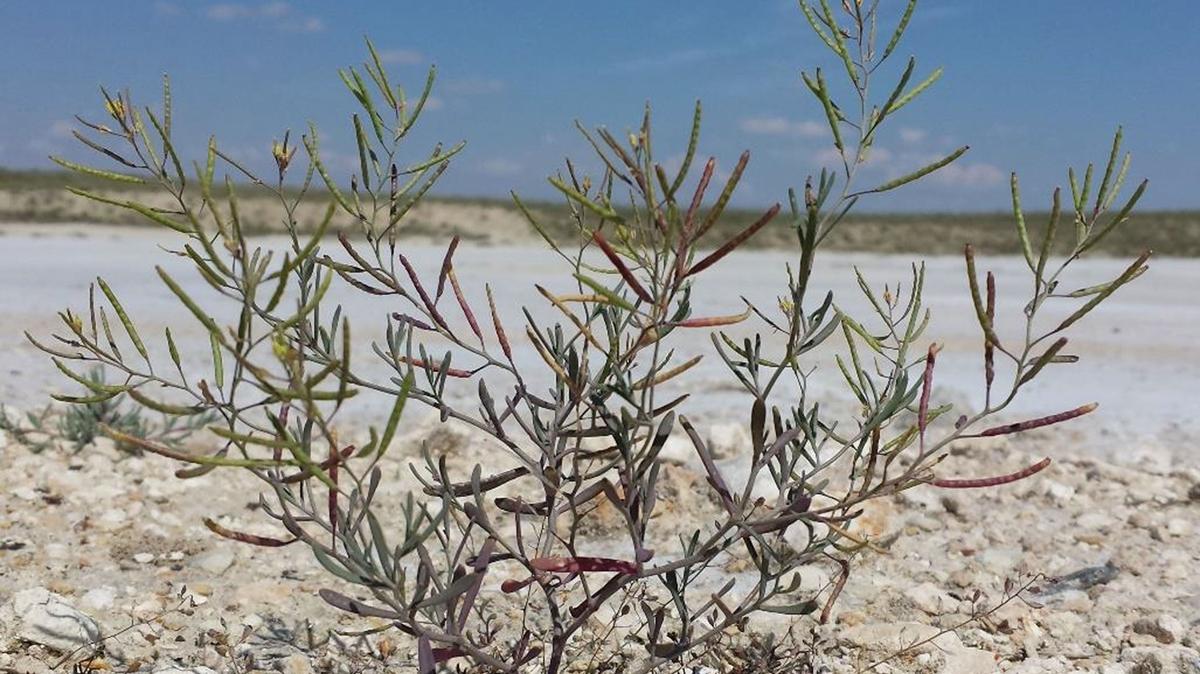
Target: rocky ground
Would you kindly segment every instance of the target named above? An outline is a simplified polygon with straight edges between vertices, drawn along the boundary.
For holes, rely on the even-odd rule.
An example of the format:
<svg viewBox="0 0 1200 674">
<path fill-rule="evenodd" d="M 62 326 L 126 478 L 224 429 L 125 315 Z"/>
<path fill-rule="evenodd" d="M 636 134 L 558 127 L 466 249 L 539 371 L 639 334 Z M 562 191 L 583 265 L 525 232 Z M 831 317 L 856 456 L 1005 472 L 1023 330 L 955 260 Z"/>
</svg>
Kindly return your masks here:
<svg viewBox="0 0 1200 674">
<path fill-rule="evenodd" d="M 1117 465 L 1054 450 L 1055 464 L 1024 482 L 988 490 L 917 489 L 869 510 L 856 527 L 880 549 L 861 557 L 828 626 L 805 620 L 764 626 L 778 635 L 789 631 L 794 650 L 810 652 L 817 672 L 940 672 L 945 674 L 1075 672 L 1127 673 L 1200 672 L 1200 471 L 1145 454 L 1136 465 Z M 315 596 L 329 581 L 304 550 L 264 550 L 219 539 L 202 526 L 200 517 L 216 515 L 225 525 L 268 532 L 255 508 L 257 485 L 242 475 L 213 475 L 181 482 L 168 461 L 125 454 L 104 440 L 75 454 L 64 447 L 35 453 L 8 437 L 0 438 L 0 462 L 5 488 L 0 504 L 0 672 L 70 671 L 70 667 L 139 671 L 404 671 L 415 658 L 410 645 L 393 636 L 347 637 L 379 623 L 338 614 Z M 1031 449 L 1072 444 L 1071 434 L 1046 432 L 1019 442 L 962 443 L 943 465 L 947 475 L 980 475 L 1019 467 L 1039 458 Z M 389 455 L 387 497 L 411 485 L 403 471 L 421 441 L 433 442 L 457 462 L 471 463 L 480 452 L 467 438 L 423 422 Z M 681 455 L 668 485 L 699 481 L 694 464 Z M 725 438 L 727 462 L 737 462 L 737 429 L 717 429 L 709 434 Z M 812 567 L 812 585 L 823 585 L 833 570 Z M 1001 607 L 1007 591 L 1029 586 Z"/>
</svg>

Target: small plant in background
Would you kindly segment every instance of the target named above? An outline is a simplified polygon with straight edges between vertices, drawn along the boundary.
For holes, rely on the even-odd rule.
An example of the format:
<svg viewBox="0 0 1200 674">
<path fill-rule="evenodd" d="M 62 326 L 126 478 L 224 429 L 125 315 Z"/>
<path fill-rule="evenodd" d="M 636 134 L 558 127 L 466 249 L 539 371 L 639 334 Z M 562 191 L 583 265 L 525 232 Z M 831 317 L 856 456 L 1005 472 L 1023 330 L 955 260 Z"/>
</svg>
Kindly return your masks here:
<svg viewBox="0 0 1200 674">
<path fill-rule="evenodd" d="M 106 434 L 101 429 L 112 429 L 124 435 L 178 448 L 189 437 L 215 420 L 213 414 L 200 414 L 183 417 L 165 413 L 159 414 L 157 420 L 148 419 L 144 407 L 127 405 L 125 395 L 97 395 L 95 391 L 107 388 L 102 367 L 94 367 L 83 374 L 84 394 L 79 396 L 54 396 L 57 401 L 68 403 L 65 407 L 48 405 L 37 411 L 26 412 L 22 419 L 0 404 L 0 427 L 33 452 L 40 452 L 60 445 L 78 452 Z M 119 450 L 136 453 L 141 451 L 137 445 L 118 440 L 116 444 Z"/>
<path fill-rule="evenodd" d="M 322 567 L 352 588 L 320 592 L 328 604 L 350 613 L 382 619 L 415 640 L 421 672 L 462 660 L 500 672 L 532 667 L 557 673 L 585 647 L 584 629 L 600 620 L 642 649 L 620 666 L 642 672 L 691 660 L 722 635 L 764 612 L 826 620 L 858 557 L 873 546 L 854 526 L 864 504 L 924 485 L 952 488 L 996 486 L 1034 474 L 1050 460 L 999 477 L 957 478 L 934 472 L 955 440 L 1012 434 L 1081 417 L 1095 404 L 1007 425 L 988 424 L 1029 382 L 1058 364 L 1074 362 L 1064 332 L 1146 268 L 1147 252 L 1106 285 L 1065 291 L 1069 266 L 1127 219 L 1146 183 L 1113 213 L 1129 164 L 1118 133 L 1101 179 L 1071 177 L 1073 216 L 1062 217 L 1059 192 L 1044 238 L 1035 242 L 1027 231 L 1015 176 L 1012 207 L 1033 292 L 1013 330 L 997 311 L 995 278 L 979 275 L 973 249 L 966 246 L 967 286 L 982 335 L 985 405 L 954 417 L 950 406 L 930 406 L 938 347 L 923 337 L 930 316 L 922 300 L 924 269 L 884 286 L 856 271 L 870 313 L 853 317 L 832 294 L 812 287 L 813 263 L 821 244 L 859 200 L 903 187 L 959 159 L 967 147 L 882 184 L 860 187 L 860 173 L 883 126 L 938 79 L 941 69 L 919 80 L 913 58 L 881 99 L 871 96 L 876 70 L 893 56 L 916 6 L 910 1 L 897 25 L 879 33 L 877 1 L 800 7 L 846 82 L 838 94 L 820 67 L 802 79 L 824 112 L 839 160 L 728 240 L 710 239 L 750 160 L 744 153 L 719 186 L 715 159 L 696 159 L 702 110 L 697 106 L 682 166 L 670 172 L 657 159 L 649 109 L 629 137 L 580 128 L 603 168 L 593 179 L 571 164 L 550 180 L 570 205 L 577 246 L 558 243 L 515 194 L 514 200 L 562 259 L 567 274 L 535 289 L 561 318 L 553 323 L 508 318 L 486 287 L 487 306 L 472 304 L 456 273 L 454 238 L 437 275 L 422 278 L 398 242 L 404 216 L 441 175 L 462 145 L 434 148 L 406 164 L 400 154 L 433 86 L 433 71 L 415 102 L 391 82 L 373 48 L 368 63 L 340 74 L 363 111 L 351 119 L 360 162 L 346 189 L 322 162 L 315 128 L 293 146 L 289 133 L 274 145 L 275 174 L 261 177 L 210 143 L 206 159 L 188 172 L 172 141 L 170 88 L 158 113 L 105 92 L 108 121 L 83 123 L 101 139 L 84 141 L 119 164 L 120 173 L 56 160 L 72 170 L 117 181 L 159 184 L 176 206 L 158 210 L 133 201 L 119 204 L 181 234 L 181 250 L 211 289 L 237 311 L 234 326 L 221 323 L 160 266 L 157 274 L 208 335 L 211 371 L 204 377 L 187 376 L 171 331 L 163 336 L 170 361 L 152 358 L 133 319 L 106 283 L 85 317 L 64 311 L 65 333 L 38 345 L 91 394 L 76 403 L 95 405 L 125 394 L 141 407 L 188 419 L 205 419 L 212 451 L 194 454 L 105 422 L 99 429 L 119 441 L 193 465 L 184 477 L 236 466 L 264 481 L 263 509 L 287 534 L 266 538 L 207 524 L 220 536 L 260 546 L 306 545 Z M 415 472 L 424 489 L 397 505 L 378 503 L 383 460 L 410 401 L 435 409 L 443 422 L 463 424 L 491 438 L 502 458 L 459 475 L 427 450 Z M 679 353 L 675 337 L 686 331 L 709 331 L 713 349 L 743 393 L 750 445 L 734 482 L 687 413 L 690 395 L 669 393 L 705 355 Z M 721 315 L 695 315 L 695 282 L 763 228 L 781 222 L 795 233 L 795 255 L 774 305 L 733 307 Z M 710 520 L 677 539 L 662 522 L 663 449 L 673 435 L 690 439 L 716 507 Z M 275 197 L 292 241 L 283 252 L 253 247 L 243 234 L 231 177 L 215 181 L 220 164 Z M 371 361 L 353 351 L 350 325 L 330 291 L 335 281 L 394 302 Z M 808 394 L 819 347 L 841 338 L 835 365 L 859 409 L 837 416 Z M 361 447 L 349 444 L 341 413 L 363 389 L 393 396 L 392 413 Z M 295 208 L 308 198 L 329 198 L 327 215 L 311 238 L 300 238 Z M 323 248 L 323 235 L 337 210 L 354 217 L 360 238 L 341 234 L 336 258 Z M 825 588 L 801 591 L 800 568 L 829 563 L 842 572 Z M 108 385 L 67 368 L 72 360 L 101 363 L 122 373 L 122 384 Z M 620 535 L 602 541 L 583 533 L 605 513 L 614 513 Z M 468 386 L 478 403 L 469 410 L 453 403 L 454 386 Z M 116 316 L 132 349 L 118 350 L 106 312 Z M 1076 239 L 1070 255 L 1052 259 L 1051 245 L 1065 235 Z M 732 560 L 750 570 L 740 583 L 721 568 Z M 759 326 L 755 335 L 738 340 L 728 329 L 737 324 Z M 509 607 L 522 618 L 504 627 L 494 619 Z M 514 349 L 528 345 L 536 359 L 519 359 Z M 283 189 L 288 175 L 300 175 L 298 188 Z"/>
</svg>

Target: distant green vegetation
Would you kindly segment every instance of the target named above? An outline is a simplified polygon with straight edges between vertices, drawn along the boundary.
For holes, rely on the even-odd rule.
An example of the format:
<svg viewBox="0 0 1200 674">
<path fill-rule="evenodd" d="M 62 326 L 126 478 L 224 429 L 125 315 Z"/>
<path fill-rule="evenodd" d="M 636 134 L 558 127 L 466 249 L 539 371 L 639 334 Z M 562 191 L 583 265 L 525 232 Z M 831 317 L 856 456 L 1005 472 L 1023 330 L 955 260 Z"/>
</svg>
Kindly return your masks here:
<svg viewBox="0 0 1200 674">
<path fill-rule="evenodd" d="M 979 251 L 995 254 L 1019 254 L 1018 240 L 1013 234 L 1011 213 L 949 213 L 859 214 L 848 216 L 846 224 L 834 231 L 826 245 L 836 250 L 932 254 L 959 254 L 965 242 L 972 242 Z M 100 207 L 65 191 L 65 185 L 111 192 L 112 182 L 59 171 L 12 170 L 0 168 L 0 222 L 92 222 L 112 224 L 146 224 L 126 209 Z M 1161 256 L 1200 257 L 1200 211 L 1153 211 L 1134 214 L 1130 226 L 1116 229 L 1096 250 L 1105 254 L 1127 256 L 1149 248 Z M 496 216 L 484 219 L 493 225 L 416 218 L 408 233 L 418 236 L 435 235 L 453 231 L 480 242 L 528 239 L 536 236 L 509 200 L 472 197 L 437 197 L 427 200 L 428 207 L 451 206 L 487 211 Z M 554 237 L 564 239 L 575 235 L 565 205 L 545 202 L 529 204 Z M 270 204 L 249 184 L 237 186 L 253 231 L 282 231 L 282 227 L 268 221 L 253 221 L 259 212 L 268 212 Z M 793 244 L 795 238 L 783 217 L 757 234 L 748 245 L 761 248 L 782 248 Z M 731 211 L 707 236 L 712 242 L 724 240 L 757 218 L 762 209 Z M 1048 218 L 1048 213 L 1026 213 L 1031 233 L 1040 238 Z M 153 186 L 129 185 L 127 191 L 142 193 L 153 191 Z M 313 193 L 314 212 L 323 208 L 321 192 Z M 1066 252 L 1070 245 L 1069 235 L 1062 235 L 1058 252 Z M 350 221 L 338 224 L 354 232 Z"/>
</svg>

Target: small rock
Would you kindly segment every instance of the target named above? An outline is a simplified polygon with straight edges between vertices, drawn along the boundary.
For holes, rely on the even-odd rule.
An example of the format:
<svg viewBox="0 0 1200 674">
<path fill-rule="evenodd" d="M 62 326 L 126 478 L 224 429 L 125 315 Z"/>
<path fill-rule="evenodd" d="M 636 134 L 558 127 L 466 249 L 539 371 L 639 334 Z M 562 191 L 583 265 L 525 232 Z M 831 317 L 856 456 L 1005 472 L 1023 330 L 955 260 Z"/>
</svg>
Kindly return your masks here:
<svg viewBox="0 0 1200 674">
<path fill-rule="evenodd" d="M 177 632 L 181 631 L 191 623 L 190 617 L 177 612 L 168 612 L 157 620 L 158 623 L 168 630 Z"/>
<path fill-rule="evenodd" d="M 995 546 L 986 549 L 974 556 L 988 571 L 1000 575 L 1008 573 L 1018 566 L 1023 559 L 1024 553 L 1020 548 Z"/>
<path fill-rule="evenodd" d="M 1110 583 L 1120 575 L 1120 568 L 1111 560 L 1102 565 L 1087 567 L 1049 579 L 1045 584 L 1034 589 L 1033 594 L 1039 601 L 1043 601 L 1052 595 L 1072 591 L 1086 591 L 1095 586 Z"/>
<path fill-rule="evenodd" d="M 869 540 L 884 545 L 889 545 L 892 539 L 901 532 L 900 519 L 892 502 L 887 499 L 874 499 L 861 504 L 863 513 L 853 521 L 852 530 Z M 919 488 L 909 491 L 921 491 Z"/>
<path fill-rule="evenodd" d="M 105 530 L 112 530 L 117 529 L 127 524 L 128 516 L 121 508 L 112 508 L 102 513 L 95 521 L 98 527 Z"/>
<path fill-rule="evenodd" d="M 227 546 L 221 545 L 213 549 L 195 556 L 191 561 L 192 566 L 215 576 L 223 574 L 234 564 L 234 552 Z"/>
<path fill-rule="evenodd" d="M 1187 493 L 1189 499 L 1193 501 L 1200 501 L 1200 483 L 1195 483 L 1197 484 L 1192 485 Z"/>
<path fill-rule="evenodd" d="M 1149 530 L 1154 529 L 1157 522 L 1155 517 L 1149 512 L 1145 510 L 1137 510 L 1128 517 L 1127 523 L 1132 526 L 1137 528 Z"/>
<path fill-rule="evenodd" d="M 950 574 L 949 580 L 956 586 L 963 589 L 971 587 L 978 583 L 975 573 L 966 568 L 959 568 Z"/>
<path fill-rule="evenodd" d="M 51 560 L 62 560 L 70 557 L 70 549 L 67 545 L 59 543 L 49 543 L 42 548 L 47 558 Z"/>
<path fill-rule="evenodd" d="M 138 553 L 133 556 L 133 560 L 139 564 L 148 564 L 154 561 L 155 555 L 151 553 Z"/>
<path fill-rule="evenodd" d="M 1165 531 L 1168 536 L 1175 537 L 1183 536 L 1191 532 L 1194 527 L 1185 519 L 1177 517 L 1173 517 L 1168 520 L 1165 526 Z"/>
<path fill-rule="evenodd" d="M 1055 658 L 1032 657 L 1023 661 L 1015 666 L 1005 670 L 1006 674 L 1066 674 L 1069 672 L 1077 671 L 1067 665 L 1065 659 Z"/>
<path fill-rule="evenodd" d="M 284 674 L 312 674 L 314 671 L 309 658 L 301 653 L 294 653 L 276 662 L 276 668 Z"/>
<path fill-rule="evenodd" d="M 107 610 L 113 606 L 116 600 L 117 592 L 114 588 L 107 586 L 101 586 L 90 590 L 85 593 L 81 599 L 82 603 L 89 608 L 94 610 L 101 611 Z"/>
<path fill-rule="evenodd" d="M 996 671 L 997 662 L 994 654 L 984 650 L 964 647 L 945 652 L 945 663 L 941 670 L 941 674 L 990 674 Z"/>
<path fill-rule="evenodd" d="M 735 456 L 747 450 L 751 444 L 750 436 L 744 425 L 735 423 L 717 423 L 710 428 L 708 435 L 709 446 L 715 458 L 719 460 Z"/>
<path fill-rule="evenodd" d="M 866 620 L 866 615 L 860 611 L 849 610 L 839 613 L 836 618 L 837 623 L 848 627 L 852 627 L 863 624 Z"/>
<path fill-rule="evenodd" d="M 37 587 L 21 591 L 12 596 L 11 601 L 0 610 L 0 624 L 14 624 L 13 636 L 21 640 L 42 645 L 60 652 L 69 652 L 98 640 L 102 636 L 99 627 L 91 617 L 79 611 L 69 604 L 60 596 L 42 587 Z"/>
<path fill-rule="evenodd" d="M 30 545 L 29 541 L 17 538 L 6 537 L 4 538 L 0 538 L 0 552 L 22 550 Z"/>
<path fill-rule="evenodd" d="M 34 489 L 27 487 L 19 487 L 10 491 L 11 495 L 19 499 L 30 502 L 39 500 L 39 495 Z"/>
<path fill-rule="evenodd" d="M 1076 492 L 1075 488 L 1052 480 L 1045 481 L 1044 494 L 1057 503 L 1065 503 L 1070 501 Z"/>
<path fill-rule="evenodd" d="M 153 674 L 218 674 L 215 670 L 205 666 L 187 667 L 169 666 L 153 670 Z"/>
<path fill-rule="evenodd" d="M 906 590 L 903 594 L 918 608 L 924 612 L 935 616 L 953 612 L 958 609 L 959 601 L 932 583 L 922 583 Z"/>
<path fill-rule="evenodd" d="M 1118 524 L 1117 520 L 1104 512 L 1092 511 L 1081 515 L 1074 520 L 1074 525 L 1079 528 L 1093 530 L 1091 529 L 1100 530 L 1110 529 Z"/>
<path fill-rule="evenodd" d="M 1059 600 L 1059 605 L 1063 610 L 1085 614 L 1089 612 L 1094 607 L 1094 602 L 1086 592 L 1078 590 L 1070 590 L 1063 593 Z"/>
<path fill-rule="evenodd" d="M 1163 644 L 1172 644 L 1180 642 L 1187 631 L 1187 626 L 1177 618 L 1168 614 L 1162 614 L 1154 618 L 1143 618 L 1136 620 L 1131 627 L 1135 633 L 1153 636 L 1157 641 Z"/>
<path fill-rule="evenodd" d="M 912 514 L 908 519 L 908 524 L 926 532 L 932 532 L 942 529 L 942 523 L 936 519 L 920 513 Z"/>
<path fill-rule="evenodd" d="M 65 579 L 52 579 L 47 582 L 45 587 L 50 591 L 66 597 L 76 594 L 76 587 Z"/>
<path fill-rule="evenodd" d="M 255 613 L 251 613 L 241 618 L 240 623 L 247 628 L 252 631 L 258 630 L 264 624 L 265 620 L 259 615 Z"/>
<path fill-rule="evenodd" d="M 1133 664 L 1130 674 L 1200 674 L 1200 652 L 1181 646 L 1174 645 L 1170 646 L 1146 646 L 1125 648 L 1120 655 L 1120 662 Z"/>
</svg>

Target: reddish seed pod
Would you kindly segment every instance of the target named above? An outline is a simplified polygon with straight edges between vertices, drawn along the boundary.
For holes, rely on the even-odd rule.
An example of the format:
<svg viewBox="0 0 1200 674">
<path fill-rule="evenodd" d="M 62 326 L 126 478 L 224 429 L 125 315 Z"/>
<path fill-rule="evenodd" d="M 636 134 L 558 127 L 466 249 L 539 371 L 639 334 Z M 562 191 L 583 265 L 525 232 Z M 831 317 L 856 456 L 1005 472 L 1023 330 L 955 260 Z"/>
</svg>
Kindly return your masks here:
<svg viewBox="0 0 1200 674">
<path fill-rule="evenodd" d="M 718 327 L 736 324 L 748 318 L 752 311 L 748 309 L 741 314 L 722 316 L 706 317 L 694 318 L 685 320 L 676 324 L 677 327 L 688 328 L 695 328 Z"/>
<path fill-rule="evenodd" d="M 409 261 L 403 254 L 399 254 L 398 258 L 410 279 L 422 302 L 432 319 L 442 328 L 448 329 L 448 325 L 437 310 L 435 302 L 430 298 L 420 281 L 416 272 Z"/>
<path fill-rule="evenodd" d="M 711 266 L 744 243 L 775 217 L 781 207 L 777 202 L 755 222 L 728 241 L 715 251 L 691 267 L 684 275 L 685 277 L 694 275 Z"/>
<path fill-rule="evenodd" d="M 448 273 L 448 278 L 450 282 L 457 301 L 473 333 L 482 341 L 483 337 L 481 330 L 478 324 L 473 311 L 467 302 L 465 298 L 452 267 Z"/>
<path fill-rule="evenodd" d="M 691 227 L 693 219 L 701 204 L 704 196 L 715 170 L 715 159 L 710 157 L 705 165 L 693 196 L 692 201 L 685 216 L 685 227 L 687 234 L 691 235 Z"/>
<path fill-rule="evenodd" d="M 971 479 L 938 479 L 931 482 L 934 486 L 942 488 L 981 488 L 997 486 L 1018 481 L 1036 474 L 1050 465 L 1052 459 L 1046 458 L 1041 461 L 1017 472 L 995 477 Z"/>
<path fill-rule="evenodd" d="M 517 592 L 526 587 L 534 582 L 535 578 L 531 577 L 523 580 L 509 579 L 502 582 L 501 587 L 501 591 L 509 594 Z"/>
<path fill-rule="evenodd" d="M 992 272 L 988 271 L 986 277 L 986 314 L 989 325 L 994 325 L 996 293 L 995 280 Z M 992 340 L 988 339 L 985 342 L 985 384 L 990 395 L 995 375 L 994 361 L 995 345 Z"/>
<path fill-rule="evenodd" d="M 1035 419 L 990 428 L 978 433 L 976 437 L 989 437 L 1014 433 L 1051 425 L 1062 422 L 1085 415 L 1093 411 L 1098 407 L 1098 403 L 1091 403 L 1068 411 Z"/>
<path fill-rule="evenodd" d="M 446 280 L 452 268 L 452 258 L 460 242 L 460 236 L 454 235 L 446 251 L 440 271 L 435 298 L 440 299 L 444 291 Z"/>
<path fill-rule="evenodd" d="M 235 531 L 226 528 L 220 525 L 210 518 L 204 518 L 203 522 L 208 529 L 219 536 L 232 540 L 262 547 L 282 547 L 295 542 L 300 539 L 295 538 L 288 540 L 283 540 Z"/>
<path fill-rule="evenodd" d="M 600 231 L 595 231 L 592 238 L 633 291 L 643 302 L 652 303 L 653 299 L 611 246 Z"/>
<path fill-rule="evenodd" d="M 934 368 L 936 363 L 936 357 L 940 347 L 936 344 L 931 344 L 927 353 L 926 367 L 925 367 L 919 405 L 918 420 L 921 450 L 924 451 L 926 427 L 928 422 L 928 407 L 932 388 Z"/>
<path fill-rule="evenodd" d="M 511 362 L 513 357 L 511 347 L 497 311 L 492 291 L 490 286 L 486 286 L 486 292 L 488 299 L 490 311 L 497 338 L 507 359 Z"/>
</svg>

